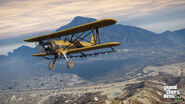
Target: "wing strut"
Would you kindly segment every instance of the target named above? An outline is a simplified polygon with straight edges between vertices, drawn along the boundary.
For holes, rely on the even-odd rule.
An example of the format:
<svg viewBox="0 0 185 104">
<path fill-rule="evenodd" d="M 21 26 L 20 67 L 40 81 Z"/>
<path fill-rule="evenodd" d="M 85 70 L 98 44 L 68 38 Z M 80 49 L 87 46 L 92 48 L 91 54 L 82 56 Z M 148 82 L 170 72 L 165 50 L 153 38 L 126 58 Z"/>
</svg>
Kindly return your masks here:
<svg viewBox="0 0 185 104">
<path fill-rule="evenodd" d="M 98 44 L 100 44 L 100 42 L 99 31 L 97 27 L 96 29 L 96 39 L 98 40 Z"/>
</svg>

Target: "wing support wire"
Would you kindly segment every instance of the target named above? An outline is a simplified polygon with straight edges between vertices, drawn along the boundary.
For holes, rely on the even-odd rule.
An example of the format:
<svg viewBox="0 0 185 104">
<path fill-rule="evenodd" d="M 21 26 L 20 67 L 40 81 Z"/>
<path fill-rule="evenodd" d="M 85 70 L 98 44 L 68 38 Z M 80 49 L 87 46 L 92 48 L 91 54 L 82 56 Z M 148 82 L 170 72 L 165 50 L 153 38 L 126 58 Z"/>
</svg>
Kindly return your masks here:
<svg viewBox="0 0 185 104">
<path fill-rule="evenodd" d="M 75 39 L 73 41 L 73 38 L 75 34 L 72 34 L 71 38 L 70 38 L 69 42 L 71 42 L 69 45 L 64 48 L 64 50 L 69 49 L 70 49 L 70 48 L 73 43 Z M 76 39 L 80 38 L 85 32 L 84 32 L 80 34 Z M 63 40 L 66 40 L 66 36 L 65 39 Z"/>
<path fill-rule="evenodd" d="M 87 41 L 86 39 L 83 39 L 89 35 L 90 35 L 91 31 L 86 34 L 85 36 L 82 37 L 81 36 L 83 35 L 85 32 L 82 33 L 77 37 L 75 39 L 72 38 L 74 37 L 74 34 L 71 36 L 70 40 L 69 40 L 71 43 L 67 46 L 64 49 L 65 51 L 66 49 L 70 49 L 71 48 L 71 46 L 74 43 L 75 40 L 81 41 L 81 40 L 84 40 Z M 65 37 L 65 39 L 68 39 Z M 81 37 L 81 38 L 80 37 Z M 78 39 L 79 39 L 79 40 Z M 89 41 L 88 41 L 89 42 Z"/>
<path fill-rule="evenodd" d="M 95 42 L 95 44 L 100 44 L 100 41 L 99 32 L 98 28 L 93 28 L 93 26 L 90 32 L 89 32 L 85 35 L 84 36 L 85 32 L 83 32 L 78 36 L 74 39 L 73 38 L 75 34 L 72 34 L 70 40 L 68 40 L 67 35 L 64 40 L 67 40 L 71 42 L 69 45 L 64 48 L 64 50 L 69 49 L 70 49 L 72 44 L 74 44 L 75 41 L 79 41 L 83 40 L 87 42 L 91 43 L 91 42 L 85 39 L 85 38 L 91 34 L 92 34 Z M 86 55 L 82 53 L 81 53 L 85 58 L 86 56 Z M 93 52 L 96 53 L 96 50 Z M 94 32 L 95 29 L 95 34 Z"/>
</svg>

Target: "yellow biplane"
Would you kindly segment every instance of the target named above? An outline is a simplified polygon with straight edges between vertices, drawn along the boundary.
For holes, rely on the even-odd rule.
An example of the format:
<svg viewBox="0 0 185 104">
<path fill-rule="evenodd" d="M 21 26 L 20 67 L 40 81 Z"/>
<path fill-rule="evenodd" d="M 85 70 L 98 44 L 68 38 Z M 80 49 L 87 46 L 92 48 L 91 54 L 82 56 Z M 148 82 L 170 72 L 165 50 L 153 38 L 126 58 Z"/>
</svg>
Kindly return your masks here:
<svg viewBox="0 0 185 104">
<path fill-rule="evenodd" d="M 111 47 L 120 45 L 120 43 L 118 42 L 112 42 L 100 44 L 99 29 L 98 31 L 99 28 L 114 24 L 116 23 L 116 20 L 111 18 L 108 18 L 104 19 L 81 25 L 67 29 L 52 33 L 45 35 L 35 37 L 23 40 L 26 42 L 35 42 L 36 44 L 39 43 L 38 45 L 40 53 L 38 54 L 32 54 L 32 56 L 39 56 L 43 57 L 47 59 L 51 59 L 53 60 L 49 65 L 49 69 L 53 70 L 54 69 L 56 68 L 56 61 L 58 58 L 62 58 L 66 59 L 68 69 L 72 69 L 74 66 L 74 62 L 70 59 L 69 61 L 69 58 L 78 57 L 85 57 L 94 55 L 103 54 L 107 52 L 109 53 L 112 52 L 117 52 Z M 112 50 L 110 51 L 106 51 L 97 53 L 94 51 L 94 53 L 90 54 L 86 54 L 82 52 L 88 51 L 102 49 L 104 48 L 109 48 Z M 54 58 L 49 58 L 45 56 L 48 56 L 53 54 Z M 90 39 L 85 39 L 90 35 L 92 35 Z M 81 54 L 77 56 L 71 56 L 74 54 Z"/>
</svg>

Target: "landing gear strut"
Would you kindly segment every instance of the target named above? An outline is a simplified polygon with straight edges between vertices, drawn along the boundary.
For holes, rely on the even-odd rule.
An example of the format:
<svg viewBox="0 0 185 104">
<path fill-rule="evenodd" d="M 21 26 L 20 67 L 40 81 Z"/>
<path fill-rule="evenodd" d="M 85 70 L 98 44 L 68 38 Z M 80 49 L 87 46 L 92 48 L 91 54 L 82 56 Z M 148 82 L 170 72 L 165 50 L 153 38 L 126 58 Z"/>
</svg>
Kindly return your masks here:
<svg viewBox="0 0 185 104">
<path fill-rule="evenodd" d="M 67 62 L 67 68 L 69 69 L 73 69 L 74 65 L 74 62 L 72 60 L 68 60 L 68 58 L 67 58 L 65 53 L 63 53 L 64 56 Z"/>
<path fill-rule="evenodd" d="M 49 68 L 50 70 L 54 70 L 56 67 L 56 63 L 55 63 L 58 57 L 59 56 L 55 55 L 54 58 L 53 62 L 49 63 Z"/>
</svg>

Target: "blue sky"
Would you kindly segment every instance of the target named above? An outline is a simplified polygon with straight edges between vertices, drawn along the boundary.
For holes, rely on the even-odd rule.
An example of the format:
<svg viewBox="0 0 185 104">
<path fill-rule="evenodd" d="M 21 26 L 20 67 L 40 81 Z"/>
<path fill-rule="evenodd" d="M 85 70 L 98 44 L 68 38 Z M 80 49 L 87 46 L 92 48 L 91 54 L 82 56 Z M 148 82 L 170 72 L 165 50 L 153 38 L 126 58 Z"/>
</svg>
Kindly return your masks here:
<svg viewBox="0 0 185 104">
<path fill-rule="evenodd" d="M 172 31 L 180 29 L 185 28 L 185 0 L 0 0 L 0 15 L 1 13 L 0 20 L 0 39 L 6 39 L 18 37 L 23 36 L 26 34 L 35 33 L 43 31 L 55 30 L 59 27 L 68 23 L 76 16 L 81 16 L 94 18 L 98 19 L 107 18 L 115 18 L 118 22 L 120 24 L 137 26 L 151 31 L 156 33 L 160 33 L 168 30 Z M 7 51 L 5 48 L 3 51 Z"/>
</svg>

